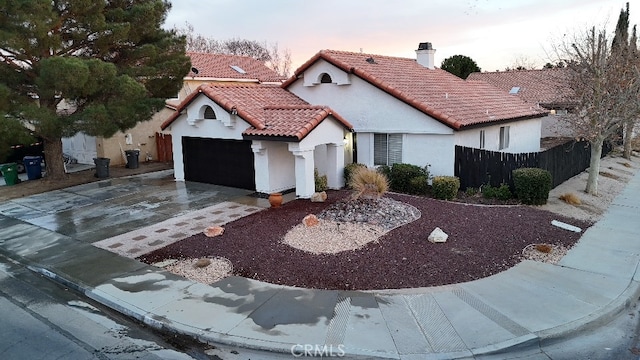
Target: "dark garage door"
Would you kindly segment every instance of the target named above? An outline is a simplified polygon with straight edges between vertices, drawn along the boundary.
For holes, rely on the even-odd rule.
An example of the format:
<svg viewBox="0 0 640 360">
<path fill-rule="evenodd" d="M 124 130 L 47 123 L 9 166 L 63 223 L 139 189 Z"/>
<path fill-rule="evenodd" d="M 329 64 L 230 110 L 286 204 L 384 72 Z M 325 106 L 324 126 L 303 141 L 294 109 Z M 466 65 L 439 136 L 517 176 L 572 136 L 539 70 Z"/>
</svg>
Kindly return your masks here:
<svg viewBox="0 0 640 360">
<path fill-rule="evenodd" d="M 255 190 L 254 155 L 251 148 L 251 141 L 186 137 L 182 138 L 185 180 L 246 189 Z"/>
</svg>

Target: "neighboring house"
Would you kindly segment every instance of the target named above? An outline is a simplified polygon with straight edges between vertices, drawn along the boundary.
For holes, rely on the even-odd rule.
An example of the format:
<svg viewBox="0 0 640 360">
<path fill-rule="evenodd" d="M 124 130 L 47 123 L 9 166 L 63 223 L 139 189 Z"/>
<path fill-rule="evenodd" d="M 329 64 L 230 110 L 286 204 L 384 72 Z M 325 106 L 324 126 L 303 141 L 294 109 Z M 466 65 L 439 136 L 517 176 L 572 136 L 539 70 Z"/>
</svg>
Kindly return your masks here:
<svg viewBox="0 0 640 360">
<path fill-rule="evenodd" d="M 162 130 L 171 130 L 173 142 L 174 172 L 177 181 L 195 181 L 244 188 L 267 194 L 295 189 L 297 197 L 308 198 L 315 192 L 314 169 L 327 176 L 329 188 L 339 189 L 344 185 L 343 172 L 345 161 L 349 161 L 350 150 L 345 150 L 345 139 L 353 127 L 346 120 L 326 106 L 313 106 L 277 85 L 253 83 L 235 84 L 202 84 L 178 105 L 175 113 L 162 124 Z"/>
<path fill-rule="evenodd" d="M 553 137 L 572 137 L 576 134 L 562 117 L 573 110 L 576 105 L 570 99 L 573 92 L 567 84 L 569 68 L 555 68 L 553 69 L 501 71 L 497 72 L 479 72 L 473 73 L 466 79 L 476 81 L 484 81 L 512 95 L 517 96 L 528 103 L 534 105 L 538 105 L 549 111 L 549 115 L 542 120 L 542 129 L 541 134 L 542 138 Z"/>
<path fill-rule="evenodd" d="M 186 54 L 191 58 L 192 70 L 184 79 L 184 83 L 182 88 L 175 99 L 167 99 L 165 108 L 159 111 L 148 121 L 140 122 L 133 128 L 124 132 L 119 132 L 109 138 L 95 137 L 80 133 L 70 138 L 63 138 L 63 152 L 73 157 L 80 163 L 93 164 L 93 158 L 98 157 L 110 158 L 110 165 L 120 165 L 126 163 L 123 153 L 124 150 L 140 149 L 140 162 L 147 159 L 156 160 L 163 157 L 158 155 L 158 137 L 165 137 L 167 132 L 159 136 L 161 124 L 174 113 L 177 106 L 195 89 L 200 85 L 206 83 L 252 83 L 281 84 L 285 79 L 256 59 L 242 56 L 190 52 Z"/>
<path fill-rule="evenodd" d="M 420 43 L 416 59 L 328 50 L 321 51 L 300 67 L 282 87 L 312 104 L 325 104 L 339 113 L 353 125 L 354 135 L 347 137 L 348 146 L 353 146 L 354 160 L 367 166 L 388 165 L 395 163 L 408 163 L 420 166 L 430 165 L 430 172 L 435 175 L 454 175 L 455 145 L 514 153 L 540 151 L 541 118 L 548 112 L 482 81 L 465 81 L 443 70 L 434 67 L 434 50 L 429 43 Z"/>
</svg>

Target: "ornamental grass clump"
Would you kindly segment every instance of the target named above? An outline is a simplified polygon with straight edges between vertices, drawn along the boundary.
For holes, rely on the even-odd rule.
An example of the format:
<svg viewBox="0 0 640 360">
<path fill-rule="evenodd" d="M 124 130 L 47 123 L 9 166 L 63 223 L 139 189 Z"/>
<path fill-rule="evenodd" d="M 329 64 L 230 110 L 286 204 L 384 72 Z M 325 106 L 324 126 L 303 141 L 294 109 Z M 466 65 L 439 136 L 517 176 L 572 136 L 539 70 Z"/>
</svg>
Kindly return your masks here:
<svg viewBox="0 0 640 360">
<path fill-rule="evenodd" d="M 361 197 L 373 199 L 379 199 L 389 190 L 389 182 L 385 175 L 379 172 L 374 169 L 370 169 L 366 167 L 357 167 L 351 174 L 351 178 L 349 183 L 349 187 L 354 190 L 353 198 L 357 199 Z"/>
<path fill-rule="evenodd" d="M 582 204 L 581 200 L 577 194 L 573 193 L 566 193 L 559 196 L 559 199 L 564 201 L 565 202 L 572 205 L 580 205 Z"/>
</svg>

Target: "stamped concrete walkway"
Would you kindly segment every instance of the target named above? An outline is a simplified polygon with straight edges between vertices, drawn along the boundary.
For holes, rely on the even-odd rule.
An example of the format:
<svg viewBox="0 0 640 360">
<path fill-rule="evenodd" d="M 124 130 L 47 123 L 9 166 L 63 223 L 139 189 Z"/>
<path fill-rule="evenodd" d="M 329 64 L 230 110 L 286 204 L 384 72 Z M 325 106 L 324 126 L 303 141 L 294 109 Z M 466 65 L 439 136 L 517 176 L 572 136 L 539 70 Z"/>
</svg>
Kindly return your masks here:
<svg viewBox="0 0 640 360">
<path fill-rule="evenodd" d="M 99 226 L 127 227 L 129 231 L 116 229 L 115 236 L 143 227 L 178 216 L 189 216 L 187 209 L 195 203 L 211 202 L 195 190 L 183 199 L 169 191 L 164 197 L 178 203 L 158 212 L 124 196 L 134 188 L 127 182 L 113 188 L 120 200 L 104 204 L 92 203 L 91 189 L 68 190 L 52 195 L 22 199 L 15 204 L 0 204 L 0 252 L 109 306 L 159 329 L 192 336 L 201 340 L 267 350 L 288 354 L 302 354 L 305 348 L 319 353 L 354 357 L 408 359 L 503 358 L 506 353 L 521 351 L 532 360 L 543 344 L 610 321 L 640 295 L 638 267 L 640 260 L 640 177 L 637 172 L 625 189 L 614 201 L 601 221 L 586 231 L 580 241 L 558 265 L 526 261 L 502 273 L 477 281 L 440 287 L 381 291 L 323 291 L 279 286 L 238 277 L 231 277 L 211 285 L 195 283 L 162 270 L 93 246 L 94 239 L 101 237 L 83 230 L 84 222 L 92 221 Z M 97 214 L 91 219 L 65 214 L 59 222 L 54 221 L 59 209 L 75 210 L 79 206 Z M 108 208 L 131 212 L 123 215 Z"/>
</svg>

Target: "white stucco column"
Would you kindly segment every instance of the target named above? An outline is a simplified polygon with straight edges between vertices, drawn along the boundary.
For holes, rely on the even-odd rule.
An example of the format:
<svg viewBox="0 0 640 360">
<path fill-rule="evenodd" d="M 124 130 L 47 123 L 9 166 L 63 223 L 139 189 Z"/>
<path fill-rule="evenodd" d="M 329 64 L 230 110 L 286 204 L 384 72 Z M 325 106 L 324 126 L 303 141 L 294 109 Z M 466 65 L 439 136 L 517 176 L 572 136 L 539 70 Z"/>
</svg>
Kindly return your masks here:
<svg viewBox="0 0 640 360">
<path fill-rule="evenodd" d="M 295 157 L 295 169 L 296 191 L 297 198 L 309 198 L 315 193 L 314 168 L 314 154 L 313 150 L 292 150 L 292 152 Z"/>
<path fill-rule="evenodd" d="M 184 163 L 183 158 L 182 140 L 182 136 L 172 136 L 172 146 L 174 166 L 174 177 L 176 181 L 185 181 Z"/>
<path fill-rule="evenodd" d="M 330 189 L 341 189 L 344 185 L 344 143 L 334 144 L 327 144 L 327 184 Z"/>
<path fill-rule="evenodd" d="M 256 191 L 267 194 L 273 192 L 270 186 L 269 169 L 269 162 L 268 149 L 265 143 L 261 141 L 252 141 L 251 147 L 254 154 L 254 163 L 255 179 Z"/>
</svg>

